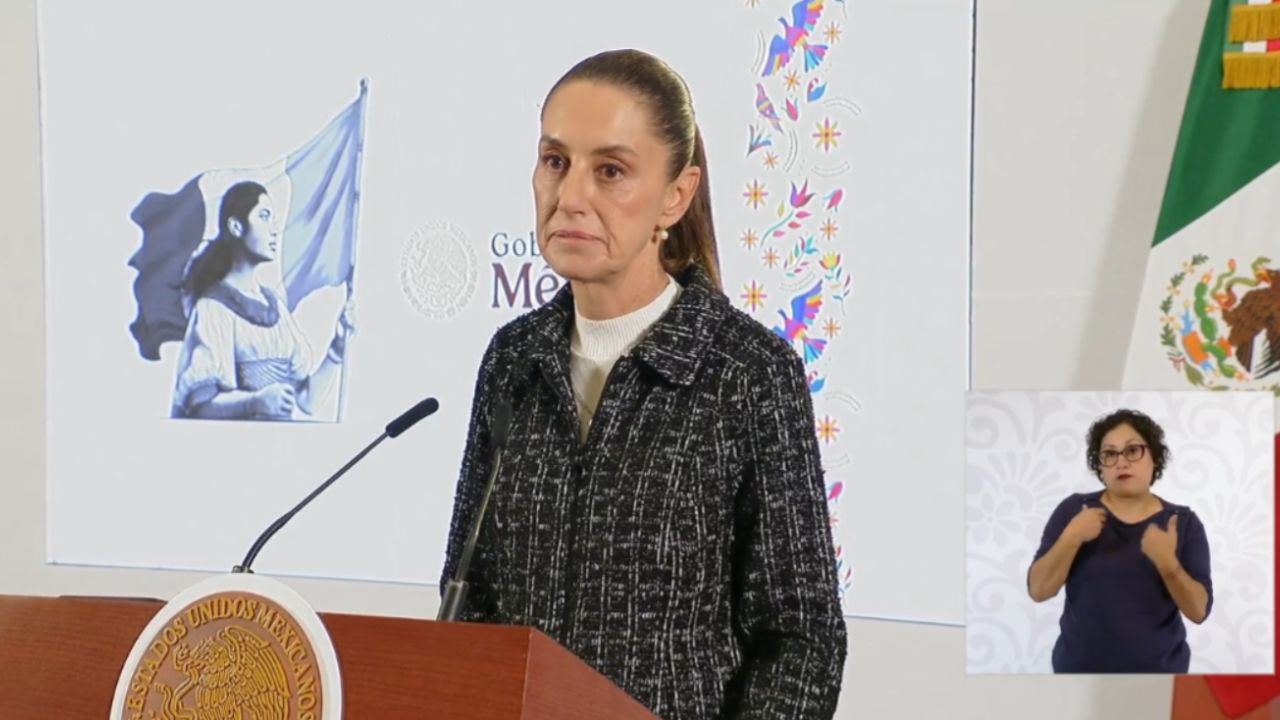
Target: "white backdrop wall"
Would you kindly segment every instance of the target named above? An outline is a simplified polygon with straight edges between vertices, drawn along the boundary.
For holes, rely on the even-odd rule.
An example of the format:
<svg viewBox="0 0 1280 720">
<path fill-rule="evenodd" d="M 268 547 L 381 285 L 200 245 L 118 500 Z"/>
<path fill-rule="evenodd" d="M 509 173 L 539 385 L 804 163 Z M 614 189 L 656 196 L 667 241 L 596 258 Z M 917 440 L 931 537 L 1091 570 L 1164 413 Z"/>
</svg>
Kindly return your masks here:
<svg viewBox="0 0 1280 720">
<path fill-rule="evenodd" d="M 1202 27 L 1204 6 L 1195 0 L 1084 0 L 1074 3 L 1028 3 L 1017 0 L 982 0 L 977 5 L 974 185 L 974 387 L 1096 388 L 1119 382 L 1131 320 L 1129 313 L 1094 313 L 1095 298 L 1119 294 L 1136 298 L 1149 240 Z M 7 348 L 0 363 L 0 455 L 9 461 L 0 476 L 0 592 L 38 594 L 104 594 L 170 597 L 204 574 L 45 565 L 45 357 L 43 260 L 36 50 L 35 0 L 0 4 L 0 148 L 6 170 L 0 180 L 0 285 L 0 334 Z M 855 619 L 850 622 L 850 651 L 838 719 L 869 717 L 1082 720 L 1113 717 L 1158 720 L 1169 718 L 1170 682 L 1164 677 L 965 676 L 964 628 Z M 322 610 L 434 617 L 437 589 L 419 585 L 292 579 L 293 585 Z M 963 531 L 962 507 L 957 507 L 954 529 L 926 532 L 939 547 L 951 547 Z M 1111 48 L 1105 55 L 1067 39 L 1087 36 Z M 963 582 L 933 589 L 963 602 Z M 1046 37 L 1062 42 L 1058 52 L 1044 53 Z M 1053 273 L 1029 273 L 1042 259 Z M 1115 357 L 1097 350 L 1113 346 L 1120 349 Z M 1054 27 L 1051 37 L 1030 29 Z"/>
<path fill-rule="evenodd" d="M 1130 0 L 1065 7 L 1061 4 L 986 0 L 979 2 L 974 147 L 973 382 L 974 389 L 1108 389 L 1120 386 L 1142 280 L 1207 9 L 1203 0 Z M 1119 56 L 1083 50 L 1074 43 L 1083 37 L 1092 48 L 1123 48 Z"/>
<path fill-rule="evenodd" d="M 1200 626 L 1185 620 L 1193 673 L 1273 673 L 1274 657 L 1274 439 L 1273 396 L 1269 393 L 1219 393 L 977 392 L 969 394 L 966 410 L 966 591 L 967 670 L 975 673 L 1052 672 L 1051 659 L 1066 591 L 1043 603 L 1034 603 L 1027 594 L 1026 575 L 1051 513 L 1068 495 L 1098 491 L 1101 485 L 1085 464 L 1087 428 L 1097 419 L 1122 407 L 1142 411 L 1163 427 L 1171 460 L 1152 491 L 1169 502 L 1190 507 L 1203 523 L 1209 543 L 1214 602 L 1210 617 Z"/>
</svg>

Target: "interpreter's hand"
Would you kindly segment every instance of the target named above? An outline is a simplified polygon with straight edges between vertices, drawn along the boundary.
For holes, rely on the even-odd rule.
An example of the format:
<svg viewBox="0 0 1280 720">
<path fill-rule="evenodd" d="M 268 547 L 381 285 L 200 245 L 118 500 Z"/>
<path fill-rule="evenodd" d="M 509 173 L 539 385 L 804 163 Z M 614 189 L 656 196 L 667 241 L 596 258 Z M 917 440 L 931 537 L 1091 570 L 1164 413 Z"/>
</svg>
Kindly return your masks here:
<svg viewBox="0 0 1280 720">
<path fill-rule="evenodd" d="M 1081 510 L 1074 516 L 1063 532 L 1081 544 L 1092 541 L 1099 536 L 1105 524 L 1107 514 L 1105 509 L 1082 506 Z"/>
<path fill-rule="evenodd" d="M 1174 569 L 1179 565 L 1176 555 L 1177 535 L 1177 515 L 1172 515 L 1168 522 L 1167 529 L 1160 529 L 1156 523 L 1148 523 L 1141 540 L 1141 552 L 1156 566 L 1157 570 L 1163 574 Z"/>
<path fill-rule="evenodd" d="M 273 383 L 256 392 L 253 398 L 257 415 L 275 418 L 291 418 L 296 403 L 295 390 L 291 385 L 283 383 Z"/>
</svg>

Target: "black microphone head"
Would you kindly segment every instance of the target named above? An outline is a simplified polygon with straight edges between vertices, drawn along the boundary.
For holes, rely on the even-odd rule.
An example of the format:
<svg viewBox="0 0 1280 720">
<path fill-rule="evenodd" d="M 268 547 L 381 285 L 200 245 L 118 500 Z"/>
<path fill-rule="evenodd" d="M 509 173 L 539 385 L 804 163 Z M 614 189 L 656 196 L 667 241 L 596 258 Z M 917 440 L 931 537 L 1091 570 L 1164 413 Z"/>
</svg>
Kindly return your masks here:
<svg viewBox="0 0 1280 720">
<path fill-rule="evenodd" d="M 386 434 L 391 438 L 396 438 L 419 421 L 437 411 L 439 407 L 438 400 L 429 397 L 421 401 L 392 421 L 385 428 Z"/>
<path fill-rule="evenodd" d="M 494 408 L 491 437 L 491 441 L 494 448 L 504 448 L 508 440 L 512 419 L 512 408 L 509 402 L 503 401 Z"/>
</svg>

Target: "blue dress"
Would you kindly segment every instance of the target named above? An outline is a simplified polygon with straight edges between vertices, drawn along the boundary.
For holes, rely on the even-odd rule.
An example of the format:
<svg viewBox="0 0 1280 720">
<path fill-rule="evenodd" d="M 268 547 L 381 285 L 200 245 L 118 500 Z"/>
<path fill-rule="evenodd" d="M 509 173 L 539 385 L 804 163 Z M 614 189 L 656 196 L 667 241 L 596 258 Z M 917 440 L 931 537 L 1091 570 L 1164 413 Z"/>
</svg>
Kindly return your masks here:
<svg viewBox="0 0 1280 720">
<path fill-rule="evenodd" d="M 197 407 L 221 393 L 238 390 L 253 392 L 276 383 L 286 383 L 300 390 L 312 372 L 312 350 L 281 297 L 269 287 L 261 286 L 264 300 L 247 296 L 224 282 L 211 288 L 195 302 L 189 319 L 180 356 L 172 406 L 172 417 L 193 417 Z"/>
<path fill-rule="evenodd" d="M 1141 553 L 1141 538 L 1147 526 L 1153 523 L 1164 530 L 1172 516 L 1178 515 L 1176 556 L 1186 572 L 1205 587 L 1208 593 L 1207 615 L 1213 604 L 1209 548 L 1203 524 L 1190 508 L 1161 500 L 1162 510 L 1136 523 L 1126 523 L 1107 511 L 1107 519 L 1099 537 L 1082 545 L 1074 559 L 1067 578 L 1065 603 L 1052 659 L 1055 673 L 1187 673 L 1190 657 L 1182 615 L 1153 564 Z M 1092 493 L 1071 495 L 1056 507 L 1045 528 L 1035 561 L 1047 553 L 1082 506 L 1106 509 L 1101 500 L 1102 490 Z"/>
</svg>

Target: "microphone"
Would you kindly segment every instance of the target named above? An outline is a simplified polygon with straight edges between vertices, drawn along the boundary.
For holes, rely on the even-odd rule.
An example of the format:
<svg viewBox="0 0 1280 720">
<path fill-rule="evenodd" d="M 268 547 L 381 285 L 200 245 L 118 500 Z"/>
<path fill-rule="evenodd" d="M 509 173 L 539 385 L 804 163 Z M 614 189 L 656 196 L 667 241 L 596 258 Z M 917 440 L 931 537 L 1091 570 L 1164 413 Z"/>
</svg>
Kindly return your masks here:
<svg viewBox="0 0 1280 720">
<path fill-rule="evenodd" d="M 426 417 L 435 413 L 439 407 L 438 401 L 434 398 L 429 397 L 421 401 L 386 425 L 385 430 L 386 437 L 395 438 Z"/>
<path fill-rule="evenodd" d="M 496 478 L 500 469 L 509 435 L 512 418 L 512 408 L 508 402 L 503 401 L 494 409 L 491 437 L 491 445 L 493 460 L 481 501 L 471 532 L 464 546 L 459 563 L 455 570 L 454 576 L 448 583 L 437 617 L 437 621 L 456 621 L 464 604 L 469 587 L 466 578 Z"/>
<path fill-rule="evenodd" d="M 426 398 L 387 424 L 383 433 L 355 456 L 293 508 L 275 520 L 255 541 L 241 563 L 232 568 L 232 573 L 252 573 L 252 564 L 263 547 L 271 538 L 301 510 L 382 442 L 387 439 L 397 437 L 421 420 L 437 411 L 440 403 L 434 398 Z"/>
</svg>

